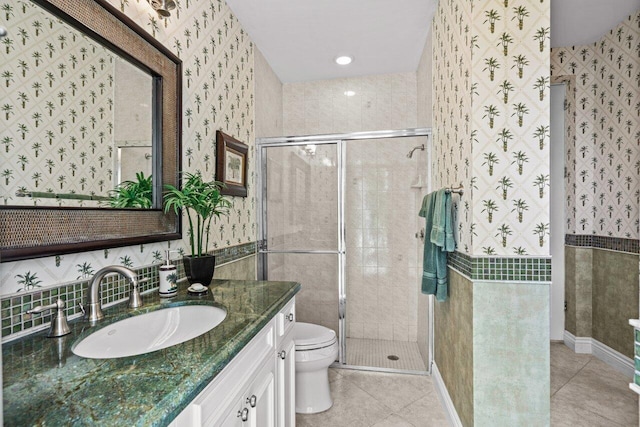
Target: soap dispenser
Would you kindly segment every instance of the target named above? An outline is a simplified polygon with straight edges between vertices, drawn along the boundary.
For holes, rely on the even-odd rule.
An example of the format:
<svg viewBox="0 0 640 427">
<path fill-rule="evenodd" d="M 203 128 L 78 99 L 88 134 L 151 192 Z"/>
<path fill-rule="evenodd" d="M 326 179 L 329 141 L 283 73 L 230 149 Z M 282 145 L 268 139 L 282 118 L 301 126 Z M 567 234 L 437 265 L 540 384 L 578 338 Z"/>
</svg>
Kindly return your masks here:
<svg viewBox="0 0 640 427">
<path fill-rule="evenodd" d="M 177 293 L 177 270 L 175 265 L 171 264 L 170 253 L 176 251 L 165 250 L 165 264 L 159 267 L 159 293 L 160 297 L 174 297 Z"/>
</svg>

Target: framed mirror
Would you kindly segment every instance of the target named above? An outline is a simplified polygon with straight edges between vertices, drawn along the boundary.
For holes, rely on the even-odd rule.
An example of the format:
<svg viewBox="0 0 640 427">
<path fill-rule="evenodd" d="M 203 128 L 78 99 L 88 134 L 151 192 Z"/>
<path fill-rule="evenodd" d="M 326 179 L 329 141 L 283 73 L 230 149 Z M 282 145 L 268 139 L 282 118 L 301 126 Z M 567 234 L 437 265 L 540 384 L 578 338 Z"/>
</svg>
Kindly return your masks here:
<svg viewBox="0 0 640 427">
<path fill-rule="evenodd" d="M 3 159 L 0 195 L 0 262 L 10 261 L 181 238 L 180 222 L 176 215 L 162 212 L 162 189 L 164 184 L 178 185 L 180 165 L 181 111 L 181 60 L 130 19 L 104 0 L 22 0 L 3 10 L 8 33 L 0 45 L 1 108 L 0 142 Z M 119 191 L 131 184 L 143 190 L 133 203 L 126 199 L 133 191 Z"/>
</svg>

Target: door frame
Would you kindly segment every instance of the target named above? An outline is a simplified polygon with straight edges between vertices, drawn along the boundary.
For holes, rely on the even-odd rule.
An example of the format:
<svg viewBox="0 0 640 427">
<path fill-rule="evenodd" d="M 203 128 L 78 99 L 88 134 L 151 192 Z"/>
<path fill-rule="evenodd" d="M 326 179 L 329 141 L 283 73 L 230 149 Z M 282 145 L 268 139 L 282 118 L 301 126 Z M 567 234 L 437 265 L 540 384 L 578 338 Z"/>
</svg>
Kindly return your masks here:
<svg viewBox="0 0 640 427">
<path fill-rule="evenodd" d="M 564 175 L 565 165 L 565 117 L 566 83 L 562 82 L 551 83 L 550 96 L 551 119 L 550 124 L 550 235 L 550 251 L 552 266 L 552 282 L 550 288 L 550 341 L 563 341 L 565 326 L 565 263 L 564 250 L 565 222 L 566 218 L 565 207 L 565 179 Z"/>
<path fill-rule="evenodd" d="M 296 136 L 268 137 L 256 138 L 256 170 L 258 181 L 257 191 L 258 225 L 258 266 L 257 271 L 259 280 L 266 280 L 267 275 L 266 258 L 270 253 L 338 254 L 338 292 L 339 298 L 338 305 L 339 327 L 338 335 L 339 347 L 339 366 L 346 367 L 346 268 L 346 231 L 345 208 L 346 170 L 346 145 L 349 140 L 379 139 L 405 137 L 416 137 L 425 136 L 429 138 L 428 149 L 428 160 L 430 156 L 430 137 L 432 133 L 431 128 L 410 128 L 398 130 L 387 130 Z M 267 229 L 266 201 L 267 193 L 267 182 L 266 178 L 267 164 L 266 150 L 271 147 L 300 146 L 309 144 L 337 144 L 338 174 L 338 251 L 332 251 L 270 251 L 266 245 Z M 429 349 L 427 372 L 431 374 L 434 343 L 433 301 L 431 297 L 429 305 L 428 345 Z M 376 371 L 393 371 L 375 368 Z M 432 178 L 429 173 L 429 183 Z"/>
</svg>

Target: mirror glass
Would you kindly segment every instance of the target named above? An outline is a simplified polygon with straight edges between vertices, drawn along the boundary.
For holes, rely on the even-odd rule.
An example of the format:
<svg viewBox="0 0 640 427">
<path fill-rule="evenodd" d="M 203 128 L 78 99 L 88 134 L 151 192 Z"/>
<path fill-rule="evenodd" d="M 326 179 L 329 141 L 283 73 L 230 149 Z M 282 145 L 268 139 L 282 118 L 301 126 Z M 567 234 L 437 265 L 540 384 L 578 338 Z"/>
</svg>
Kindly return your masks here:
<svg viewBox="0 0 640 427">
<path fill-rule="evenodd" d="M 182 63 L 179 58 L 107 0 L 20 0 L 0 2 L 0 22 L 8 31 L 0 40 L 0 261 L 4 262 L 170 240 L 181 238 L 181 219 L 172 212 L 164 213 L 161 206 L 163 185 L 179 185 L 181 142 Z M 15 193 L 31 193 L 29 197 L 18 197 Z"/>
<path fill-rule="evenodd" d="M 153 146 L 153 76 L 30 1 L 4 3 L 1 11 L 3 23 L 9 30 L 9 34 L 0 40 L 0 112 L 3 123 L 0 127 L 0 150 L 3 155 L 0 185 L 0 196 L 5 206 L 152 208 Z"/>
</svg>

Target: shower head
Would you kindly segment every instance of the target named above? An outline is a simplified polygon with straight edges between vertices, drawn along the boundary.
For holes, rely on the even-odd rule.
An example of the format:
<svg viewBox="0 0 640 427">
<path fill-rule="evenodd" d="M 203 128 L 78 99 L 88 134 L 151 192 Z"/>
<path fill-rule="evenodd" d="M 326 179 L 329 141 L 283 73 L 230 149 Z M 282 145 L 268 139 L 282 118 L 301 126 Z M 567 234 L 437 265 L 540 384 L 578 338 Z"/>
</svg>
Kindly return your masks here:
<svg viewBox="0 0 640 427">
<path fill-rule="evenodd" d="M 414 151 L 418 150 L 424 151 L 425 149 L 425 148 L 424 144 L 420 144 L 422 145 L 417 146 L 412 149 L 411 150 L 407 155 L 408 158 L 411 159 L 413 155 Z"/>
</svg>

